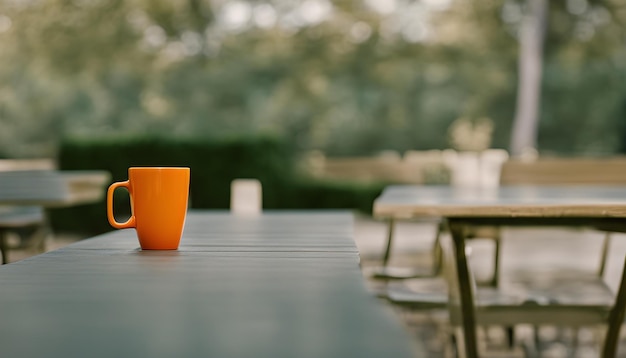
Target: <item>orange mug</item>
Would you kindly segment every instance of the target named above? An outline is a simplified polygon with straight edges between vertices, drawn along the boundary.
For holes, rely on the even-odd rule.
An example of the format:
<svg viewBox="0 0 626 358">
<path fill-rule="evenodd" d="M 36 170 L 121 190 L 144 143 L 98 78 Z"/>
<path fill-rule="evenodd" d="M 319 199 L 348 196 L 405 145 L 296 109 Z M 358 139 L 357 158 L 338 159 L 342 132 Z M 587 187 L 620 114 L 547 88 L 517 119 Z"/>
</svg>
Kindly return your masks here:
<svg viewBox="0 0 626 358">
<path fill-rule="evenodd" d="M 110 185 L 107 192 L 107 215 L 109 223 L 116 229 L 135 228 L 141 248 L 145 250 L 174 250 L 178 248 L 185 221 L 188 201 L 190 174 L 190 168 L 180 167 L 132 167 L 128 169 L 128 180 L 123 182 L 116 182 Z M 131 208 L 131 216 L 126 222 L 122 223 L 116 221 L 113 214 L 113 195 L 115 190 L 120 187 L 124 187 L 129 191 Z"/>
</svg>

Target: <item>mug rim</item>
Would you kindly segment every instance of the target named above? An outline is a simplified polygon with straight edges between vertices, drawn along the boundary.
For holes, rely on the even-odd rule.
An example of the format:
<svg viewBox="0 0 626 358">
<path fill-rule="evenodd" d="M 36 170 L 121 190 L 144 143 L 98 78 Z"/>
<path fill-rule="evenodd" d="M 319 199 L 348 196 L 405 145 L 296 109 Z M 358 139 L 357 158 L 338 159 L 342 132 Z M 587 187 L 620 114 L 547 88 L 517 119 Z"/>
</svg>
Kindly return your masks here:
<svg viewBox="0 0 626 358">
<path fill-rule="evenodd" d="M 142 167 L 129 167 L 129 170 L 138 170 L 142 171 L 149 170 L 188 170 L 191 168 L 189 167 L 177 167 L 155 166 L 144 166 Z"/>
</svg>

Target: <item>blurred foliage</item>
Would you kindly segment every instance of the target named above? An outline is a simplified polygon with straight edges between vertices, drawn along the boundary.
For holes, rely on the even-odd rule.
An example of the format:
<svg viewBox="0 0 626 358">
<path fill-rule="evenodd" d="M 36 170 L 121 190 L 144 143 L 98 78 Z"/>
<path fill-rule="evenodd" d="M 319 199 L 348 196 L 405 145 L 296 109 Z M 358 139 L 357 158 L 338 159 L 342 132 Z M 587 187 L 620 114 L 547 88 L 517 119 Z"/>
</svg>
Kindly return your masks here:
<svg viewBox="0 0 626 358">
<path fill-rule="evenodd" d="M 0 0 L 0 156 L 15 157 L 53 156 L 61 137 L 93 138 L 115 135 L 147 135 L 174 138 L 191 137 L 210 138 L 261 133 L 283 136 L 297 149 L 320 149 L 331 155 L 366 155 L 385 149 L 428 149 L 449 147 L 447 129 L 456 118 L 490 118 L 494 124 L 492 146 L 507 148 L 515 105 L 518 43 L 516 39 L 525 4 L 524 0 L 302 0 L 235 1 L 217 0 Z M 552 0 L 550 4 L 538 149 L 562 154 L 611 153 L 626 149 L 626 3 L 622 0 Z"/>
<path fill-rule="evenodd" d="M 59 154 L 59 165 L 61 170 L 105 170 L 111 173 L 113 181 L 124 181 L 128 179 L 128 168 L 135 166 L 183 166 L 191 168 L 190 191 L 190 206 L 196 209 L 228 209 L 230 204 L 230 185 L 232 180 L 240 178 L 257 178 L 262 184 L 263 208 L 268 209 L 351 209 L 371 213 L 373 200 L 381 193 L 384 184 L 365 184 L 342 182 L 327 182 L 301 177 L 296 169 L 293 153 L 288 143 L 277 138 L 267 137 L 252 137 L 215 140 L 162 139 L 147 137 L 130 137 L 125 138 L 90 140 L 68 140 L 61 143 Z M 103 214 L 106 210 L 106 203 L 104 198 L 99 203 L 51 210 L 50 217 L 55 231 L 70 232 L 92 235 L 112 230 Z M 115 212 L 123 221 L 130 216 L 130 203 L 127 191 L 117 190 L 114 197 Z"/>
</svg>

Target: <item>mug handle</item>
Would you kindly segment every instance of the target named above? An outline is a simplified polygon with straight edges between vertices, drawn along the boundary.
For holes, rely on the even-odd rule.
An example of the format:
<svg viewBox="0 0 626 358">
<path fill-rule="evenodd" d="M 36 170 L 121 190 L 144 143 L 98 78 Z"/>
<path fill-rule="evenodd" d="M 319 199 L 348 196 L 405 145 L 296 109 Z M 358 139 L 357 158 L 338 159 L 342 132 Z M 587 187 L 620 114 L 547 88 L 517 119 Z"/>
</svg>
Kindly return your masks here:
<svg viewBox="0 0 626 358">
<path fill-rule="evenodd" d="M 130 228 L 136 227 L 135 222 L 135 217 L 133 213 L 125 223 L 120 223 L 115 220 L 113 213 L 113 195 L 115 190 L 119 187 L 125 187 L 129 191 L 129 181 L 122 182 L 116 182 L 110 185 L 107 192 L 107 217 L 110 225 L 117 229 Z"/>
</svg>

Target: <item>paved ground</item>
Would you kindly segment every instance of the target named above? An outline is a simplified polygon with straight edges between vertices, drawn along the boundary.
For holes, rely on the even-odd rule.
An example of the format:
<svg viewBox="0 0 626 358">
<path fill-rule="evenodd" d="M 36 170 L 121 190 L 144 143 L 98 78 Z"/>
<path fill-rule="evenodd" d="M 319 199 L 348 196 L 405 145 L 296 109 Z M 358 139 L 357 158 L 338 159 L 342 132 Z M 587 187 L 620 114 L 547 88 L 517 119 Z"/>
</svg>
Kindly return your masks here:
<svg viewBox="0 0 626 358">
<path fill-rule="evenodd" d="M 502 279 L 516 272 L 532 267 L 540 272 L 549 269 L 594 272 L 598 268 L 603 234 L 588 231 L 531 229 L 517 229 L 503 231 L 502 262 Z M 421 265 L 427 267 L 430 263 L 429 251 L 433 241 L 436 227 L 431 223 L 418 223 L 404 222 L 397 225 L 393 250 L 390 265 L 409 268 Z M 445 311 L 411 313 L 391 307 L 413 337 L 429 350 L 429 357 L 445 357 L 450 355 L 448 340 L 445 331 L 447 317 Z M 355 240 L 360 251 L 364 276 L 373 292 L 379 287 L 380 281 L 370 280 L 370 272 L 379 265 L 385 243 L 387 227 L 386 223 L 362 216 L 356 218 L 355 233 Z M 573 352 L 567 349 L 574 333 L 558 330 L 552 327 L 543 327 L 540 336 L 551 344 L 547 344 L 543 356 L 548 357 L 575 357 L 579 358 L 598 357 L 598 337 L 602 337 L 602 331 L 585 329 L 578 331 L 578 349 Z M 613 235 L 606 274 L 606 281 L 613 289 L 617 286 L 626 249 L 626 235 Z M 492 252 L 491 242 L 487 240 L 477 240 L 472 243 L 472 263 L 477 279 L 487 279 L 492 271 L 490 256 Z M 59 235 L 47 242 L 47 250 L 53 250 L 71 243 L 82 238 L 75 236 Z M 502 330 L 495 328 L 488 331 L 489 342 L 502 342 L 504 338 Z M 16 261 L 37 253 L 23 250 L 10 252 L 10 261 Z M 529 327 L 521 327 L 519 336 L 523 338 L 531 335 Z M 622 341 L 619 357 L 626 357 L 626 337 Z M 515 356 L 510 352 L 505 352 L 503 356 Z"/>
</svg>

